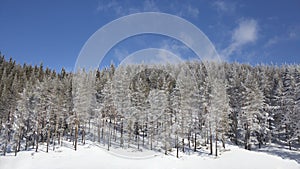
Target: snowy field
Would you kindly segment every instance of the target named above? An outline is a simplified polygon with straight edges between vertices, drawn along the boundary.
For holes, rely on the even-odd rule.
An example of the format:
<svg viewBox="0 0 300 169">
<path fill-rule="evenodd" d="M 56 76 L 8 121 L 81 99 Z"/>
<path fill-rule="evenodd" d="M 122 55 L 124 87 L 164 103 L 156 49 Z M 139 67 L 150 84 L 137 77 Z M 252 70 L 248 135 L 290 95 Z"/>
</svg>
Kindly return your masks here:
<svg viewBox="0 0 300 169">
<path fill-rule="evenodd" d="M 260 150 L 261 152 L 248 151 L 234 146 L 230 146 L 218 157 L 209 156 L 206 152 L 208 150 L 203 150 L 197 153 L 188 153 L 184 154 L 180 153 L 181 157 L 177 160 L 175 153 L 166 156 L 162 153 L 144 152 L 130 152 L 132 149 L 123 150 L 119 149 L 112 149 L 109 152 L 100 146 L 92 143 L 89 143 L 84 146 L 80 145 L 77 152 L 72 149 L 65 146 L 59 147 L 54 151 L 47 153 L 41 150 L 37 154 L 33 151 L 21 152 L 15 157 L 13 153 L 6 156 L 0 156 L 0 169 L 80 169 L 84 168 L 93 169 L 109 169 L 113 168 L 134 169 L 152 169 L 156 168 L 169 169 L 182 169 L 187 168 L 191 169 L 195 168 L 214 169 L 296 169 L 300 169 L 300 151 L 295 151 L 283 150 L 274 146 Z"/>
</svg>

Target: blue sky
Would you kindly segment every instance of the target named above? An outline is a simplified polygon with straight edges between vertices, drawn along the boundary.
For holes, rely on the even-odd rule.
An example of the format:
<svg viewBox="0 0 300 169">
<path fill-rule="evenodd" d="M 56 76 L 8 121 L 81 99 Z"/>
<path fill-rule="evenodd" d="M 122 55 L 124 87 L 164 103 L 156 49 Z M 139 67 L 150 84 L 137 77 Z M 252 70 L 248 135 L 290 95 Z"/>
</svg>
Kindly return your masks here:
<svg viewBox="0 0 300 169">
<path fill-rule="evenodd" d="M 58 70 L 63 67 L 72 70 L 81 49 L 87 40 L 93 33 L 106 24 L 120 17 L 139 12 L 163 12 L 179 16 L 187 20 L 202 30 L 211 41 L 223 59 L 230 62 L 237 61 L 241 63 L 260 64 L 267 64 L 300 63 L 300 0 L 246 0 L 224 1 L 198 0 L 184 1 L 148 0 L 144 1 L 134 0 L 87 0 L 29 0 L 25 1 L 17 0 L 0 0 L 0 50 L 7 58 L 11 57 L 19 63 L 38 64 L 42 63 L 46 66 Z M 193 53 L 179 41 L 164 36 L 154 35 L 140 35 L 125 40 L 116 45 L 104 58 L 102 66 L 108 65 L 112 61 L 117 64 L 121 62 L 123 58 L 138 50 L 149 48 L 162 48 L 184 56 L 185 58 L 192 57 Z"/>
</svg>

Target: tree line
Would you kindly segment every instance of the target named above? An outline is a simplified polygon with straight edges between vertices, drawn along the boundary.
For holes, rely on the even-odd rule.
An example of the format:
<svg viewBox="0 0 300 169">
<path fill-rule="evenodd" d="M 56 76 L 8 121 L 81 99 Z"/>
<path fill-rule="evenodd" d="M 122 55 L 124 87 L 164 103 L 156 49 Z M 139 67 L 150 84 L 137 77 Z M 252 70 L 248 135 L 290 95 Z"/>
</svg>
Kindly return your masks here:
<svg viewBox="0 0 300 169">
<path fill-rule="evenodd" d="M 161 151 L 167 154 L 175 147 L 177 153 L 191 150 L 195 151 L 204 146 L 209 147 L 211 153 L 217 155 L 219 147 L 225 147 L 228 140 L 237 145 L 243 146 L 248 150 L 275 142 L 275 143 L 288 145 L 290 149 L 300 144 L 300 65 L 292 65 L 272 66 L 262 65 L 254 66 L 236 63 L 202 62 L 195 61 L 172 65 L 132 65 L 115 67 L 113 64 L 109 67 L 102 70 L 80 70 L 74 73 L 67 72 L 63 69 L 58 73 L 48 68 L 44 68 L 42 64 L 38 66 L 16 64 L 13 59 L 5 60 L 4 56 L 0 55 L 0 152 L 4 155 L 8 152 L 17 152 L 30 149 L 40 150 L 40 144 L 44 144 L 47 152 L 64 142 L 72 142 L 76 151 L 79 141 L 84 145 L 86 140 L 97 142 L 106 146 L 108 151 L 112 145 L 124 148 L 144 148 Z"/>
</svg>

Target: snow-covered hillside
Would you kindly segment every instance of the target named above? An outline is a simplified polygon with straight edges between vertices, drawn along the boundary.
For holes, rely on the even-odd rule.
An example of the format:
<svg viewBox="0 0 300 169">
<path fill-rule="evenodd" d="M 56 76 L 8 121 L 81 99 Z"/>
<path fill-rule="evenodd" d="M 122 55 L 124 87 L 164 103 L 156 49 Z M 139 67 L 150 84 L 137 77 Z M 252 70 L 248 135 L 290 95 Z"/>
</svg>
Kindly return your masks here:
<svg viewBox="0 0 300 169">
<path fill-rule="evenodd" d="M 235 146 L 228 146 L 228 150 L 224 151 L 220 157 L 209 156 L 204 149 L 199 153 L 181 154 L 181 158 L 177 159 L 175 154 L 165 155 L 162 153 L 140 152 L 136 152 L 135 157 L 130 154 L 124 155 L 124 152 L 117 152 L 121 149 L 113 149 L 109 152 L 102 147 L 91 143 L 89 143 L 84 146 L 79 146 L 77 153 L 71 148 L 67 148 L 67 146 L 60 147 L 55 150 L 48 153 L 41 151 L 37 153 L 33 151 L 22 151 L 16 157 L 11 154 L 0 157 L 0 168 L 4 169 L 79 169 L 83 168 L 96 169 L 112 168 L 149 169 L 157 168 L 172 169 L 177 168 L 182 169 L 186 168 L 190 169 L 194 168 L 217 169 L 221 168 L 224 169 L 300 169 L 300 164 L 298 159 L 300 159 L 300 152 L 298 151 L 292 152 L 293 156 L 289 159 L 288 154 L 284 159 L 275 155 L 271 155 L 272 153 L 276 153 L 276 147 L 265 149 L 262 150 L 266 152 L 260 152 L 248 151 Z M 129 154 L 129 149 L 126 150 Z M 291 152 L 290 150 L 285 153 Z M 282 152 L 284 155 L 284 150 Z"/>
</svg>

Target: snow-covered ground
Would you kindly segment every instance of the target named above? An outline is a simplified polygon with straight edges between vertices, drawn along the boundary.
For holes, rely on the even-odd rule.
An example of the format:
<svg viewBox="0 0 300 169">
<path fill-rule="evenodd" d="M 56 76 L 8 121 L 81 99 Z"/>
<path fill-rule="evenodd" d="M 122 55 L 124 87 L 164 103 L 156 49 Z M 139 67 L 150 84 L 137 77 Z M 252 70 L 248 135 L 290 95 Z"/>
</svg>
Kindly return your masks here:
<svg viewBox="0 0 300 169">
<path fill-rule="evenodd" d="M 175 156 L 176 151 L 167 156 L 162 153 L 145 152 L 130 152 L 129 150 L 113 149 L 109 152 L 99 145 L 89 143 L 83 146 L 79 146 L 77 152 L 67 146 L 60 147 L 53 151 L 51 150 L 48 154 L 41 149 L 37 154 L 33 150 L 20 152 L 15 158 L 14 154 L 9 154 L 6 156 L 0 156 L 0 169 L 80 169 L 84 168 L 93 169 L 118 168 L 127 169 L 148 169 L 160 168 L 167 169 L 191 169 L 195 168 L 214 169 L 293 169 L 300 169 L 300 152 L 296 151 L 292 152 L 288 150 L 281 150 L 275 147 L 262 149 L 261 152 L 248 151 L 235 146 L 228 146 L 228 150 L 222 152 L 221 156 L 216 158 L 207 154 L 205 149 L 199 153 L 181 154 L 181 158 L 177 159 Z M 285 159 L 279 156 L 277 156 L 283 154 Z M 293 155 L 290 158 L 289 155 Z"/>
</svg>

